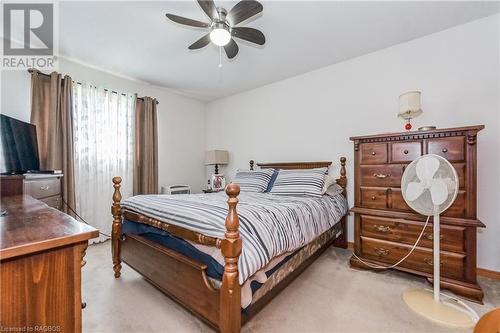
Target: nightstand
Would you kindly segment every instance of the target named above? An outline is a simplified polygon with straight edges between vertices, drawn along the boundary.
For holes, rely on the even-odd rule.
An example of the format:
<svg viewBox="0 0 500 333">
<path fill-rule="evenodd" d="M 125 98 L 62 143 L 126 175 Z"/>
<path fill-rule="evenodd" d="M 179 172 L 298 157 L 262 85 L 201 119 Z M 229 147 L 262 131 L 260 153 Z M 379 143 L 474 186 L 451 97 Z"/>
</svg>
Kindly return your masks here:
<svg viewBox="0 0 500 333">
<path fill-rule="evenodd" d="M 217 190 L 210 189 L 201 190 L 204 191 L 202 192 L 206 194 L 209 193 L 217 193 L 223 191 L 223 189 Z"/>
</svg>

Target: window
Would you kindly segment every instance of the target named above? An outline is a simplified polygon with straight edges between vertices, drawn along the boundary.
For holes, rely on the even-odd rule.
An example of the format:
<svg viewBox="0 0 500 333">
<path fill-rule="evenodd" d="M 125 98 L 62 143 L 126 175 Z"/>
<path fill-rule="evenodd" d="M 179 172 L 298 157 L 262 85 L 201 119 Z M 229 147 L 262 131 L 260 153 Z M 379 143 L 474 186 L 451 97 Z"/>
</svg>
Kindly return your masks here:
<svg viewBox="0 0 500 333">
<path fill-rule="evenodd" d="M 87 222 L 97 228 L 103 233 L 109 235 L 111 230 L 111 221 L 109 213 L 113 189 L 111 179 L 115 176 L 121 176 L 123 180 L 121 192 L 126 197 L 131 196 L 133 187 L 134 129 L 135 95 L 116 93 L 85 83 L 80 84 L 74 83 L 73 88 L 73 124 L 74 139 L 76 211 Z M 101 236 L 100 241 L 106 238 Z"/>
</svg>

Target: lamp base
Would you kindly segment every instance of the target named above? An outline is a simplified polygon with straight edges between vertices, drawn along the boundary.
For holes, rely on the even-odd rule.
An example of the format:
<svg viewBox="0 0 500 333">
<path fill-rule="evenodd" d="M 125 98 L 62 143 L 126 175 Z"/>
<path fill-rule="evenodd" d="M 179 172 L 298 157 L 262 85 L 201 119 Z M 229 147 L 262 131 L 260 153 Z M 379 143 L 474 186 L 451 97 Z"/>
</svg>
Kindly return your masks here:
<svg viewBox="0 0 500 333">
<path fill-rule="evenodd" d="M 436 302 L 431 291 L 420 289 L 408 289 L 403 294 L 403 299 L 410 309 L 429 320 L 442 325 L 458 328 L 469 328 L 474 326 L 475 322 L 465 311 L 460 310 L 457 308 L 458 304 L 452 300 L 448 300 Z"/>
</svg>

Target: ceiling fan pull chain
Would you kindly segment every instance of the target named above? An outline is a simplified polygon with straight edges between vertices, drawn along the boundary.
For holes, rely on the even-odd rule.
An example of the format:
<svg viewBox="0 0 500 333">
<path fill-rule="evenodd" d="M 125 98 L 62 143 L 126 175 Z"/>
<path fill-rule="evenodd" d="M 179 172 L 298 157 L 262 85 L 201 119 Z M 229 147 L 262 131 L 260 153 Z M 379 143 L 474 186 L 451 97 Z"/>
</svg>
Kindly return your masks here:
<svg viewBox="0 0 500 333">
<path fill-rule="evenodd" d="M 219 46 L 219 64 L 218 66 L 220 70 L 222 67 L 222 48 L 223 47 Z"/>
</svg>

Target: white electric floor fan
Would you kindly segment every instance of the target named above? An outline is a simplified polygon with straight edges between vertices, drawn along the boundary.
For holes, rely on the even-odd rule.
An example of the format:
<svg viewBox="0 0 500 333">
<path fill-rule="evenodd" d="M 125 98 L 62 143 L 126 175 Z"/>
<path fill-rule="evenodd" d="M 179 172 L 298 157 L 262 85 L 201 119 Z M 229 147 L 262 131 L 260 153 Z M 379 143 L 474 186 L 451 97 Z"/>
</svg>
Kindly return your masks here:
<svg viewBox="0 0 500 333">
<path fill-rule="evenodd" d="M 411 289 L 404 292 L 403 297 L 406 304 L 414 311 L 428 319 L 447 326 L 457 327 L 472 327 L 478 319 L 477 314 L 463 302 L 450 296 L 440 293 L 440 213 L 449 208 L 456 198 L 459 186 L 457 173 L 452 165 L 444 158 L 437 155 L 429 154 L 415 160 L 406 168 L 402 177 L 401 186 L 403 198 L 412 209 L 421 214 L 428 216 L 433 216 L 433 291 L 422 289 Z"/>
</svg>

